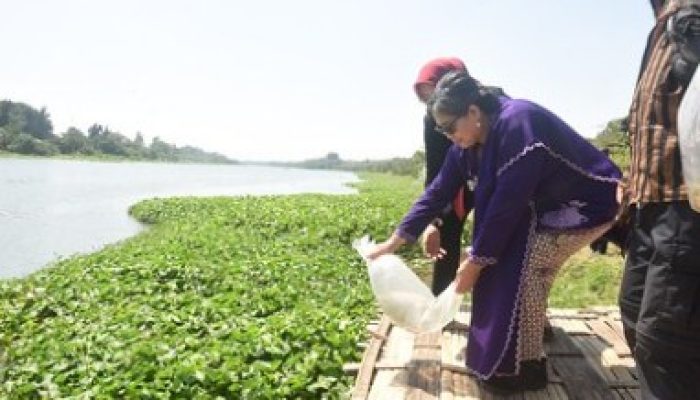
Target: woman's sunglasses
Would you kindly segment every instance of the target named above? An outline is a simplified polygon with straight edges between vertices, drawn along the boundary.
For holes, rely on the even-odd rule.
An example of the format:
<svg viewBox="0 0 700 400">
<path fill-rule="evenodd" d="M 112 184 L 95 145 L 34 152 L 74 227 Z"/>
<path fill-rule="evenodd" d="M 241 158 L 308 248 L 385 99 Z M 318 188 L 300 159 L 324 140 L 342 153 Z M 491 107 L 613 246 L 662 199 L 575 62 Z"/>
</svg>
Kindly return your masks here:
<svg viewBox="0 0 700 400">
<path fill-rule="evenodd" d="M 457 121 L 463 116 L 460 116 L 462 115 L 458 116 L 453 119 L 445 126 L 436 125 L 436 131 L 448 137 L 453 136 Z"/>
</svg>

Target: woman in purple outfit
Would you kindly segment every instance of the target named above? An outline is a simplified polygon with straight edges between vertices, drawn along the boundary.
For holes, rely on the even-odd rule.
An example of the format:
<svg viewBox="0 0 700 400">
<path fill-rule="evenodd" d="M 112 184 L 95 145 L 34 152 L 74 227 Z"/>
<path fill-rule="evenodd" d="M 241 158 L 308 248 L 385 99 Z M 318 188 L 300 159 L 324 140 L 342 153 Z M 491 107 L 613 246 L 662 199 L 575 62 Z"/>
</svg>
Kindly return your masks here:
<svg viewBox="0 0 700 400">
<path fill-rule="evenodd" d="M 542 340 L 546 314 L 547 296 L 556 273 L 567 258 L 605 232 L 611 225 L 617 212 L 616 188 L 622 173 L 609 159 L 550 111 L 532 102 L 499 96 L 465 73 L 448 73 L 439 83 L 429 103 L 429 108 L 441 131 L 454 142 L 438 175 L 408 213 L 392 236 L 373 250 L 370 258 L 393 252 L 404 243 L 414 241 L 430 222 L 453 199 L 455 194 L 465 183 L 474 189 L 475 217 L 471 250 L 460 266 L 456 279 L 458 292 L 472 291 L 472 311 L 467 354 L 467 366 L 489 387 L 499 390 L 537 390 L 545 387 L 547 382 Z"/>
</svg>

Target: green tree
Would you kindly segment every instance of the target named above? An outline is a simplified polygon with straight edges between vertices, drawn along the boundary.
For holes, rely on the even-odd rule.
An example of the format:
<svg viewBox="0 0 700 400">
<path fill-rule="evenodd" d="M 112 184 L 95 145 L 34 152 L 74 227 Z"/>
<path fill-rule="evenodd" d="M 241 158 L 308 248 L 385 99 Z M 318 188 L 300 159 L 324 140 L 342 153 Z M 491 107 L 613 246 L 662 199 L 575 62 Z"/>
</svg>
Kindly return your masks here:
<svg viewBox="0 0 700 400">
<path fill-rule="evenodd" d="M 58 146 L 61 152 L 65 154 L 73 154 L 77 153 L 90 154 L 95 150 L 91 147 L 88 139 L 81 131 L 74 127 L 70 127 L 67 131 L 62 134 L 59 140 Z"/>
<path fill-rule="evenodd" d="M 335 152 L 329 152 L 326 157 L 326 159 L 330 162 L 340 162 L 341 160 L 339 154 Z"/>
<path fill-rule="evenodd" d="M 155 159 L 169 161 L 184 161 L 230 163 L 236 162 L 220 154 L 207 152 L 189 145 L 181 148 L 155 137 L 149 147 L 145 146 L 143 134 L 137 132 L 133 141 L 119 132 L 111 131 L 108 126 L 95 123 L 89 127 L 87 136 L 77 128 L 72 127 L 59 136 L 53 135 L 53 128 L 48 111 L 44 107 L 38 110 L 26 104 L 3 99 L 0 103 L 0 149 L 25 154 L 52 155 L 60 152 L 66 154 L 105 154 L 134 159 Z"/>
<path fill-rule="evenodd" d="M 51 122 L 49 114 L 45 107 L 44 107 L 37 111 L 29 107 L 29 116 L 26 131 L 38 139 L 45 140 L 54 139 L 53 130 L 53 126 Z"/>
<path fill-rule="evenodd" d="M 50 142 L 43 141 L 35 138 L 31 135 L 25 133 L 21 133 L 12 137 L 12 141 L 7 145 L 7 149 L 12 152 L 23 154 L 54 155 L 59 152 L 58 148 Z"/>
<path fill-rule="evenodd" d="M 95 123 L 88 128 L 88 138 L 93 141 L 99 138 L 106 129 L 106 128 L 101 125 Z"/>
<path fill-rule="evenodd" d="M 618 118 L 608 122 L 606 126 L 592 141 L 599 149 L 607 149 L 611 158 L 623 171 L 627 169 L 629 164 L 629 138 L 627 134 L 623 129 L 623 118 Z"/>
<path fill-rule="evenodd" d="M 144 138 L 141 132 L 137 132 L 135 136 L 135 138 L 133 142 L 136 147 L 144 148 Z"/>
<path fill-rule="evenodd" d="M 149 149 L 151 154 L 152 158 L 160 160 L 175 160 L 176 146 L 163 141 L 158 137 L 154 137 L 151 144 Z"/>
<path fill-rule="evenodd" d="M 125 156 L 129 155 L 129 148 L 131 144 L 130 140 L 126 137 L 118 133 L 106 130 L 96 139 L 97 149 L 103 153 L 112 155 Z"/>
<path fill-rule="evenodd" d="M 14 135 L 14 133 L 8 129 L 0 127 L 0 149 L 7 149 L 7 145 L 11 142 Z"/>
<path fill-rule="evenodd" d="M 0 127 L 5 127 L 20 133 L 24 133 L 41 140 L 46 140 L 54 138 L 53 129 L 49 114 L 45 108 L 38 110 L 24 103 L 5 100 L 0 102 Z"/>
</svg>

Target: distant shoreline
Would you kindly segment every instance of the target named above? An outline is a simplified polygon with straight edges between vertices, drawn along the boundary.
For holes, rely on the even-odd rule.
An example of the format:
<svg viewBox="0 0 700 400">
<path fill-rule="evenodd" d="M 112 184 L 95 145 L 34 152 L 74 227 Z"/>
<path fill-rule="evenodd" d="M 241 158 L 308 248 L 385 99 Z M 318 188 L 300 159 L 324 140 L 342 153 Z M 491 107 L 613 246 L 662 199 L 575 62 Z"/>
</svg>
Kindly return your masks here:
<svg viewBox="0 0 700 400">
<path fill-rule="evenodd" d="M 185 164 L 208 164 L 231 165 L 247 165 L 248 163 L 233 160 L 229 162 L 205 161 L 173 160 L 123 157 L 102 154 L 98 155 L 74 155 L 66 154 L 48 155 L 24 154 L 4 151 L 0 149 L 0 159 L 38 159 L 43 160 L 50 159 L 57 160 L 80 161 L 105 162 L 143 162 L 162 163 Z"/>
</svg>

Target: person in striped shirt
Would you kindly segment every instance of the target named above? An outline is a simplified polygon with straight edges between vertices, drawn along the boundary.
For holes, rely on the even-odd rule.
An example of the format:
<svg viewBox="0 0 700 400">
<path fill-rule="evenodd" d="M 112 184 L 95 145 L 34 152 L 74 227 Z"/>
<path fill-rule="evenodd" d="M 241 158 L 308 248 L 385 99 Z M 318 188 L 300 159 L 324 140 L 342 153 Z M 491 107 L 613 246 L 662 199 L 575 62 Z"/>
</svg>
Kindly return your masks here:
<svg viewBox="0 0 700 400">
<path fill-rule="evenodd" d="M 643 399 L 700 399 L 700 214 L 690 209 L 687 190 L 682 174 L 677 126 L 677 113 L 681 101 L 700 59 L 700 1 L 676 0 L 651 0 L 656 22 L 648 38 L 628 118 L 631 159 L 627 192 L 633 222 L 627 245 L 627 254 L 620 294 L 620 307 L 626 339 L 635 358 Z"/>
</svg>

